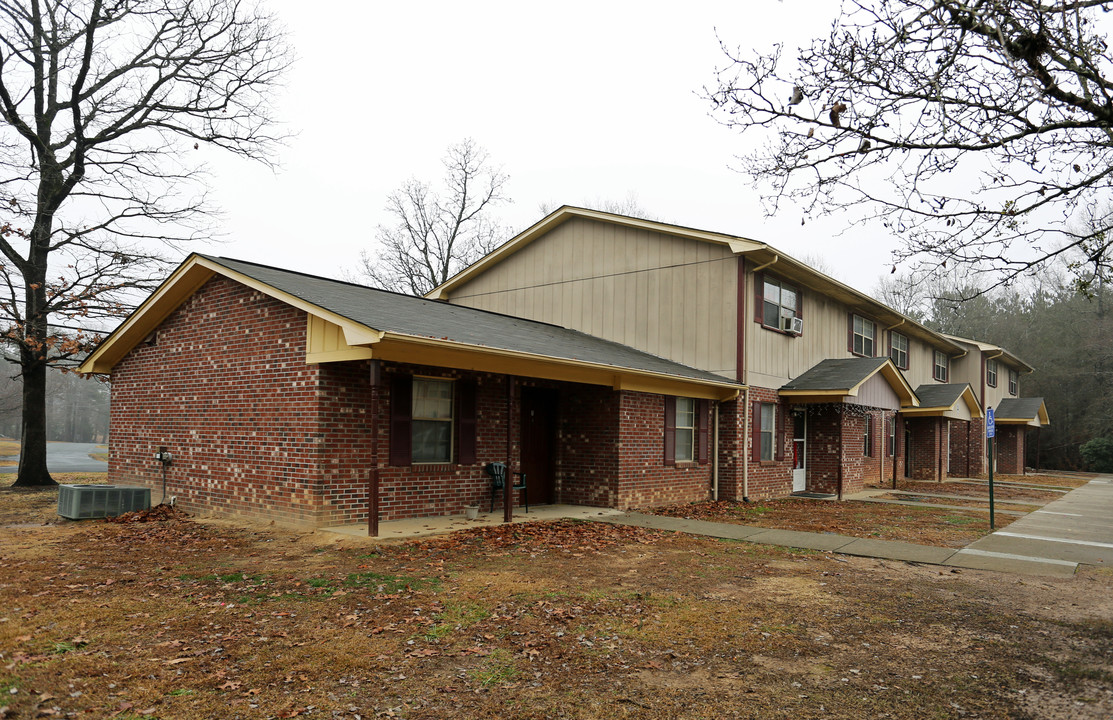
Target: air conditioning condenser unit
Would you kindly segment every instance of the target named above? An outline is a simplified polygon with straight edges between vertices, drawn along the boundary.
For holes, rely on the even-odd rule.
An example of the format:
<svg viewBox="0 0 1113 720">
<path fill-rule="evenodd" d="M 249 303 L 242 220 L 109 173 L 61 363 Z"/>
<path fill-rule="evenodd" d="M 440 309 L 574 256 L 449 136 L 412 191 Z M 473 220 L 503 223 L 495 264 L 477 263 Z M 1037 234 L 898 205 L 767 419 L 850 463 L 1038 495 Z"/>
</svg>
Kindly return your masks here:
<svg viewBox="0 0 1113 720">
<path fill-rule="evenodd" d="M 59 490 L 57 514 L 68 519 L 84 519 L 112 517 L 133 511 L 148 509 L 150 505 L 150 488 L 113 485 L 60 485 Z"/>
</svg>

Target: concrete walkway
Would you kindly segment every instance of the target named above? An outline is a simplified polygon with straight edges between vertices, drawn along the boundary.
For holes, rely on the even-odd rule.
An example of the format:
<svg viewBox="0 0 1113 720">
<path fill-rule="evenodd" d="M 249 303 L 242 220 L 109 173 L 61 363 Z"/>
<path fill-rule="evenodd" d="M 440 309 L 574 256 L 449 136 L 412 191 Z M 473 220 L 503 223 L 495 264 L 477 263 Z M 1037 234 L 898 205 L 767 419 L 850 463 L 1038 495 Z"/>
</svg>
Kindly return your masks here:
<svg viewBox="0 0 1113 720">
<path fill-rule="evenodd" d="M 1113 565 L 1113 477 L 1102 476 L 1009 525 L 1007 529 L 990 534 L 959 550 L 894 541 L 855 538 L 829 533 L 814 533 L 632 513 L 602 518 L 600 521 L 714 537 L 852 555 L 935 565 L 1036 575 L 1073 576 L 1078 564 Z"/>
</svg>

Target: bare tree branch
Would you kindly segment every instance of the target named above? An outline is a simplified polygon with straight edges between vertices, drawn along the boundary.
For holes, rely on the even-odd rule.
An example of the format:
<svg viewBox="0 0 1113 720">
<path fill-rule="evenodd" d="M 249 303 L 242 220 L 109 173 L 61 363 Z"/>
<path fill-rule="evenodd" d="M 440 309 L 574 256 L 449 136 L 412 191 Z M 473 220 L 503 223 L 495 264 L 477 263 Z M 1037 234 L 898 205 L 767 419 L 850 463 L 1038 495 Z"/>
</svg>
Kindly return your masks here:
<svg viewBox="0 0 1113 720">
<path fill-rule="evenodd" d="M 376 287 L 421 296 L 445 282 L 456 273 L 503 243 L 510 236 L 506 230 L 490 217 L 491 208 L 510 201 L 503 190 L 509 177 L 498 168 L 492 167 L 486 151 L 469 138 L 449 148 L 443 163 L 446 171 L 443 193 L 434 192 L 427 183 L 411 178 L 389 196 L 385 209 L 392 223 L 378 226 L 375 250 L 361 253 L 360 275 Z"/>
<path fill-rule="evenodd" d="M 45 394 L 47 366 L 69 366 L 101 340 L 97 332 L 59 333 L 52 330 L 59 323 L 84 327 L 124 315 L 150 289 L 166 267 L 165 250 L 204 236 L 207 230 L 203 166 L 192 155 L 203 142 L 268 164 L 280 142 L 269 101 L 290 61 L 283 31 L 251 2 L 239 0 L 0 0 L 0 255 L 0 339 L 19 364 L 23 388 L 22 453 L 17 485 L 51 484 L 45 465 Z"/>
<path fill-rule="evenodd" d="M 986 274 L 985 289 L 1009 282 L 1075 247 L 1087 256 L 1109 257 L 1109 222 L 1072 231 L 1072 219 L 1094 216 L 1113 188 L 1113 65 L 1105 35 L 1112 3 L 1095 0 L 845 0 L 828 36 L 802 49 L 790 63 L 778 46 L 766 54 L 725 50 L 729 62 L 706 95 L 720 121 L 757 140 L 760 148 L 739 158 L 740 170 L 767 189 L 768 212 L 776 213 L 788 199 L 809 213 L 847 211 L 856 226 L 879 221 L 902 241 L 894 259 L 920 273 L 968 263 Z"/>
</svg>

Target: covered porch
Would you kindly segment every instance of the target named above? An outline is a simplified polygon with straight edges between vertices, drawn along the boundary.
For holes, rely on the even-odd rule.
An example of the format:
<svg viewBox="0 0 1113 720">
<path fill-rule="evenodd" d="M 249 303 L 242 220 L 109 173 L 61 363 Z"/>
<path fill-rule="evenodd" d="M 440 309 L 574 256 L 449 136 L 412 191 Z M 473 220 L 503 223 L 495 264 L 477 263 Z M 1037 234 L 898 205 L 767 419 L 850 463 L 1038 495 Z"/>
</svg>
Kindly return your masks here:
<svg viewBox="0 0 1113 720">
<path fill-rule="evenodd" d="M 788 401 L 791 408 L 788 426 L 792 430 L 793 491 L 836 495 L 841 499 L 844 494 L 860 491 L 867 481 L 886 479 L 895 471 L 895 447 L 896 413 L 904 408 L 912 408 L 920 404 L 916 394 L 890 359 L 885 358 L 826 359 L 780 388 L 779 395 Z"/>
</svg>

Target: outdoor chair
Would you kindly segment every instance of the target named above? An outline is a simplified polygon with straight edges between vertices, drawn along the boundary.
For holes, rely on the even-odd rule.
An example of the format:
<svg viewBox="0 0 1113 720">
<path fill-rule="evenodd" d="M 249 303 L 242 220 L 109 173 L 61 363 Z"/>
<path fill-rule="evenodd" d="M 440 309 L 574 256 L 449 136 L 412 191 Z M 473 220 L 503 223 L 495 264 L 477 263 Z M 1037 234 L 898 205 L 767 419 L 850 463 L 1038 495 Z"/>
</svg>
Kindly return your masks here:
<svg viewBox="0 0 1113 720">
<path fill-rule="evenodd" d="M 484 469 L 492 479 L 491 512 L 494 512 L 495 498 L 503 491 L 508 472 L 506 464 L 499 462 L 487 463 Z M 518 479 L 517 483 L 511 486 L 511 490 L 521 490 L 526 513 L 529 513 L 528 494 L 525 474 L 520 472 L 512 472 Z"/>
</svg>

